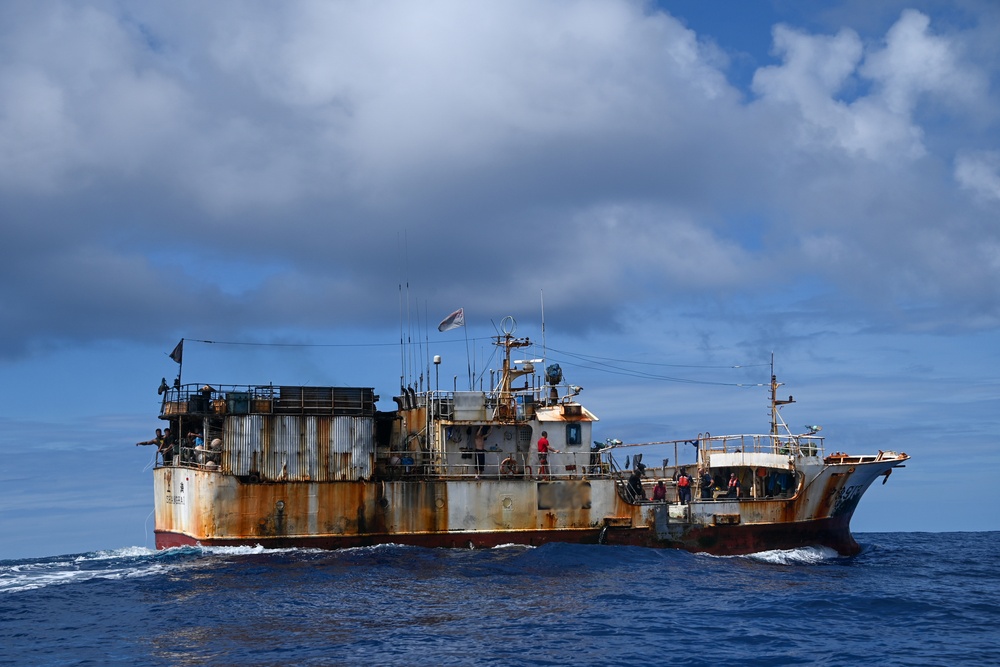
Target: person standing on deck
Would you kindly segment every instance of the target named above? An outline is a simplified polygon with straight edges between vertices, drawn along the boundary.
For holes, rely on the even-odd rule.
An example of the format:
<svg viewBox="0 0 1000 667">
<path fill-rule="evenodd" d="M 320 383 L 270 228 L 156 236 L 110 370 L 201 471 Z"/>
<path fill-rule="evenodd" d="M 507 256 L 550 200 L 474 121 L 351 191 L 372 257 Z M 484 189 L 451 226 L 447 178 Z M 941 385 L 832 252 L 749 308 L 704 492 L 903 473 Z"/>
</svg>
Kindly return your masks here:
<svg viewBox="0 0 1000 667">
<path fill-rule="evenodd" d="M 735 472 L 732 472 L 728 484 L 728 492 L 727 497 L 731 498 L 735 498 L 739 497 L 740 493 L 740 489 L 739 480 Z"/>
<path fill-rule="evenodd" d="M 712 476 L 707 469 L 703 469 L 700 475 L 701 495 L 701 499 L 706 500 L 711 500 L 713 495 L 712 493 L 714 484 Z"/>
<path fill-rule="evenodd" d="M 188 432 L 186 447 L 182 446 L 180 454 L 181 454 L 181 460 L 187 462 L 195 460 L 195 450 L 203 449 L 204 445 L 204 440 L 200 431 Z"/>
<path fill-rule="evenodd" d="M 547 438 L 547 431 L 542 431 L 541 436 L 537 442 L 539 463 L 538 478 L 540 479 L 544 477 L 548 479 L 550 475 L 550 471 L 548 463 L 548 455 L 550 452 L 559 453 L 559 451 L 551 447 Z"/>
<path fill-rule="evenodd" d="M 176 438 L 172 433 L 170 428 L 166 428 L 164 431 L 164 436 L 161 444 L 159 447 L 159 451 L 162 457 L 163 464 L 166 465 L 172 463 L 175 452 Z"/>
<path fill-rule="evenodd" d="M 163 441 L 163 434 L 161 429 L 157 428 L 155 431 L 155 435 L 154 438 L 147 441 L 139 442 L 136 443 L 136 446 L 151 445 L 155 445 L 159 448 Z"/>
<path fill-rule="evenodd" d="M 163 452 L 164 440 L 165 440 L 164 435 L 161 429 L 157 428 L 155 431 L 155 435 L 153 439 L 146 441 L 136 443 L 136 446 L 152 445 L 156 445 L 157 449 L 156 453 L 154 453 L 154 464 L 155 462 L 156 454 Z"/>
<path fill-rule="evenodd" d="M 635 468 L 629 478 L 626 487 L 629 501 L 633 503 L 639 503 L 646 500 L 645 492 L 641 480 L 643 471 L 639 468 Z"/>
<path fill-rule="evenodd" d="M 686 473 L 686 468 L 682 468 L 678 477 L 677 482 L 678 495 L 679 503 L 683 505 L 689 504 L 691 499 L 691 477 Z"/>
</svg>

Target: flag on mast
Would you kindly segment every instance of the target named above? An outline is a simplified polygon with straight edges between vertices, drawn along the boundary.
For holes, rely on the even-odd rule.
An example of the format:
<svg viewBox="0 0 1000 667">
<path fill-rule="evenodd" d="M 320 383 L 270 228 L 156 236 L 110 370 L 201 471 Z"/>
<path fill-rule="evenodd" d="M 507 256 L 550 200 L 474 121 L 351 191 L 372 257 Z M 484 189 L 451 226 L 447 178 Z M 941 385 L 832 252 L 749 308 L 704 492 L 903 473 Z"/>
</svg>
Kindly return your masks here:
<svg viewBox="0 0 1000 667">
<path fill-rule="evenodd" d="M 440 323 L 438 328 L 439 332 L 443 332 L 465 326 L 464 315 L 464 308 L 460 308 L 449 315 Z"/>
<path fill-rule="evenodd" d="M 172 360 L 179 364 L 183 363 L 182 362 L 183 348 L 184 339 L 182 338 L 169 355 Z"/>
</svg>

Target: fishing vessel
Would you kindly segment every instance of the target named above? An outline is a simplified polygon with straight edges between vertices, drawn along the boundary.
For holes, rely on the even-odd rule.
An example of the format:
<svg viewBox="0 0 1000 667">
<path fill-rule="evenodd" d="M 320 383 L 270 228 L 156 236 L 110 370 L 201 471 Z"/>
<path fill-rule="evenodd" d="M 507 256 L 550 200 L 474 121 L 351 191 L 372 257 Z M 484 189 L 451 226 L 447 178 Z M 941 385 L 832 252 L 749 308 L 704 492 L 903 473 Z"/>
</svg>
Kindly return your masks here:
<svg viewBox="0 0 1000 667">
<path fill-rule="evenodd" d="M 580 389 L 566 382 L 559 366 L 540 359 L 513 359 L 531 340 L 517 337 L 510 317 L 494 339 L 503 364 L 486 391 L 464 391 L 402 387 L 392 410 L 379 411 L 374 388 L 253 385 L 161 384 L 161 418 L 170 430 L 154 470 L 155 536 L 157 548 L 191 545 L 261 545 L 265 547 L 341 548 L 389 543 L 430 547 L 486 548 L 504 544 L 537 545 L 562 542 L 672 548 L 726 555 L 821 545 L 848 556 L 861 550 L 850 531 L 850 520 L 865 490 L 908 460 L 907 454 L 888 450 L 865 454 L 827 453 L 818 426 L 794 434 L 781 418 L 780 408 L 794 400 L 778 400 L 773 365 L 770 385 L 771 423 L 768 433 L 694 436 L 643 444 L 592 440 L 596 416 L 579 402 Z M 696 448 L 695 462 L 645 465 L 641 449 L 652 447 L 683 452 Z"/>
</svg>

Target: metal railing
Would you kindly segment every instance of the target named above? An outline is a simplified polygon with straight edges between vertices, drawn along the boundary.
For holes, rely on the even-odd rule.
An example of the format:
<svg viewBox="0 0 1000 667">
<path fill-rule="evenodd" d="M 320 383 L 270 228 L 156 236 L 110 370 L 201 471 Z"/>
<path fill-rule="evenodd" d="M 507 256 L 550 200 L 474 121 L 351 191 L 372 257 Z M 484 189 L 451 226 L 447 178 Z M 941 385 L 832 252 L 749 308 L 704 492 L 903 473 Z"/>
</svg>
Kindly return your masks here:
<svg viewBox="0 0 1000 667">
<path fill-rule="evenodd" d="M 391 476 L 419 476 L 455 479 L 472 478 L 510 479 L 541 478 L 556 480 L 567 480 L 610 476 L 612 472 L 608 462 L 588 452 L 571 452 L 549 453 L 546 467 L 541 465 L 537 453 L 469 449 L 447 452 L 443 457 L 440 453 L 406 450 L 391 450 L 385 462 L 386 472 Z M 480 452 L 483 459 L 481 468 L 477 457 Z"/>
<path fill-rule="evenodd" d="M 823 437 L 810 434 L 791 435 L 749 434 L 714 436 L 707 434 L 700 434 L 697 440 L 699 449 L 703 453 L 763 453 L 785 455 L 817 456 L 822 457 L 824 450 Z"/>
<path fill-rule="evenodd" d="M 176 387 L 161 388 L 163 397 L 161 416 L 165 418 L 188 415 L 209 416 L 220 416 L 228 414 L 300 414 L 373 415 L 378 398 L 370 388 L 341 387 L 304 387 L 300 386 L 187 384 Z"/>
</svg>

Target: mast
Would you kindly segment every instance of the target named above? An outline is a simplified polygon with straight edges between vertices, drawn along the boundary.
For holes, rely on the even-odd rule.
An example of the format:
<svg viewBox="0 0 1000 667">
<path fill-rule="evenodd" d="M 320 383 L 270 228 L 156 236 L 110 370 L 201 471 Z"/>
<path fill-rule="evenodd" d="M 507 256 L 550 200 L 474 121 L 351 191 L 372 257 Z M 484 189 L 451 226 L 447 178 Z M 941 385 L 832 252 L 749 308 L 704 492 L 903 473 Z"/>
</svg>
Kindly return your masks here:
<svg viewBox="0 0 1000 667">
<path fill-rule="evenodd" d="M 770 387 L 771 421 L 771 435 L 775 437 L 778 436 L 778 425 L 784 423 L 779 416 L 779 410 L 781 406 L 795 402 L 790 394 L 787 400 L 778 400 L 776 394 L 777 388 L 784 384 L 777 382 L 774 367 L 774 352 L 771 353 L 770 368 L 771 372 Z"/>
<path fill-rule="evenodd" d="M 512 382 L 514 378 L 527 375 L 533 372 L 533 367 L 529 363 L 525 369 L 514 369 L 511 365 L 511 349 L 531 346 L 529 338 L 515 338 L 513 334 L 516 328 L 513 318 L 508 316 L 501 322 L 502 334 L 495 337 L 497 346 L 504 346 L 504 354 L 497 397 L 496 418 L 503 420 L 516 418 L 516 407 L 512 387 Z"/>
</svg>

